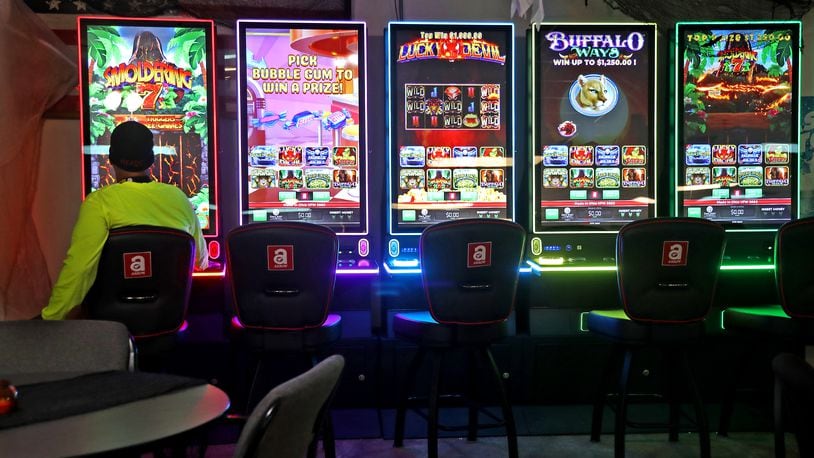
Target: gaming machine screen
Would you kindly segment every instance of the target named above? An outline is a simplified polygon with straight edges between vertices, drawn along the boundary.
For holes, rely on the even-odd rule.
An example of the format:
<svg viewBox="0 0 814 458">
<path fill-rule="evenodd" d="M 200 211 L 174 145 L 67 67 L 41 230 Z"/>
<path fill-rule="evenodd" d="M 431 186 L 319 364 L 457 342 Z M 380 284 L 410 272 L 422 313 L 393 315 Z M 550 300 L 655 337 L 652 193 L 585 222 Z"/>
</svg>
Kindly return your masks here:
<svg viewBox="0 0 814 458">
<path fill-rule="evenodd" d="M 110 135 L 117 124 L 133 119 L 145 125 L 154 133 L 155 162 L 149 173 L 154 180 L 177 186 L 187 195 L 206 235 L 214 235 L 217 231 L 215 179 L 215 140 L 212 53 L 213 25 L 211 21 L 104 19 L 106 18 L 79 18 L 79 46 L 82 58 L 80 86 L 83 107 L 82 122 L 85 192 L 92 192 L 115 181 L 108 159 Z"/>
<path fill-rule="evenodd" d="M 340 233 L 366 233 L 365 58 L 365 23 L 347 23 L 238 21 L 240 82 L 239 87 L 241 135 L 242 187 L 242 222 L 298 220 L 330 226 Z"/>
<path fill-rule="evenodd" d="M 414 232 L 438 222 L 461 218 L 491 218 L 512 219 L 512 158 L 514 145 L 513 122 L 513 34 L 511 24 L 391 23 L 388 30 L 389 114 L 391 233 Z"/>
<path fill-rule="evenodd" d="M 678 214 L 686 216 L 706 218 L 733 227 L 753 228 L 777 226 L 797 216 L 798 97 L 800 64 L 798 51 L 800 24 L 796 22 L 780 23 L 694 23 L 680 23 L 677 27 L 677 153 L 676 181 Z"/>
<path fill-rule="evenodd" d="M 534 26 L 532 91 L 534 148 L 533 168 L 534 204 L 532 210 L 535 232 L 555 230 L 617 230 L 625 223 L 655 215 L 655 68 L 656 30 L 653 24 L 543 24 Z"/>
</svg>

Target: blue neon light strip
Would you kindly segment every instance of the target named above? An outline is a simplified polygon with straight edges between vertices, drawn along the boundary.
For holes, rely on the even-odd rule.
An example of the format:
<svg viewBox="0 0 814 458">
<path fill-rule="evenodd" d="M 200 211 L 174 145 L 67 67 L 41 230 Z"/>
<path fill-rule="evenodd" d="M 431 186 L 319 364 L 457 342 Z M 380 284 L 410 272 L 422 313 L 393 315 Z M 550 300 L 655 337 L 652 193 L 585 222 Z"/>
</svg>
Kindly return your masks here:
<svg viewBox="0 0 814 458">
<path fill-rule="evenodd" d="M 393 266 L 399 268 L 414 268 L 419 267 L 420 263 L 418 259 L 394 259 L 390 262 L 392 262 Z"/>
<path fill-rule="evenodd" d="M 411 268 L 399 268 L 395 266 L 392 267 L 387 263 L 384 264 L 384 269 L 388 274 L 397 275 L 404 275 L 408 274 L 412 275 L 419 274 L 422 272 L 420 268 L 418 268 L 418 260 L 405 261 L 393 260 L 393 263 L 404 262 L 410 263 L 415 262 L 415 267 Z M 533 272 L 531 267 L 519 267 L 519 273 L 524 274 Z"/>
<path fill-rule="evenodd" d="M 388 263 L 384 263 L 384 268 L 387 273 L 393 275 L 416 274 L 420 274 L 422 269 L 418 268 L 392 268 Z"/>
</svg>

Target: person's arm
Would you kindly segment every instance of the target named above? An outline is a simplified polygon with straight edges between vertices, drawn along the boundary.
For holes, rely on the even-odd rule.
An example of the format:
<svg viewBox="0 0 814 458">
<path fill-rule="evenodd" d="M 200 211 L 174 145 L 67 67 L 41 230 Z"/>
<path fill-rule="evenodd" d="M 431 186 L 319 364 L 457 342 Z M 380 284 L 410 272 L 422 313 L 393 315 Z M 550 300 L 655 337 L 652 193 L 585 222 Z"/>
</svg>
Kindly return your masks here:
<svg viewBox="0 0 814 458">
<path fill-rule="evenodd" d="M 53 287 L 48 305 L 41 312 L 42 319 L 64 319 L 77 306 L 81 304 L 95 279 L 101 252 L 109 234 L 108 223 L 98 199 L 88 197 L 80 206 L 79 215 L 71 237 L 71 243 L 56 283 Z"/>
<path fill-rule="evenodd" d="M 196 249 L 196 260 L 195 265 L 198 270 L 205 270 L 209 265 L 209 261 L 207 243 L 203 236 L 202 231 L 198 217 L 194 214 L 193 210 L 192 215 L 194 223 L 192 234 L 195 241 Z"/>
</svg>

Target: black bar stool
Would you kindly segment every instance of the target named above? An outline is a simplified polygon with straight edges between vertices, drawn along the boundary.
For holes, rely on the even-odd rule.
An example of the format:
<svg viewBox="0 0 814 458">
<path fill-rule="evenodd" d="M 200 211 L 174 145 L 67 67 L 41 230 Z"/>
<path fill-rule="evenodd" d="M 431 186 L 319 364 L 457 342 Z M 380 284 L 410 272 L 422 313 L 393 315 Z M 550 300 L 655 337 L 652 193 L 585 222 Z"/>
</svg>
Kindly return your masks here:
<svg viewBox="0 0 814 458">
<path fill-rule="evenodd" d="M 711 307 L 724 248 L 724 229 L 718 224 L 701 219 L 679 218 L 655 218 L 628 223 L 617 235 L 617 277 L 622 310 L 591 311 L 588 315 L 587 326 L 589 330 L 614 342 L 614 355 L 608 360 L 594 404 L 590 441 L 600 441 L 603 410 L 614 369 L 619 365 L 618 394 L 616 399 L 614 449 L 616 458 L 624 457 L 629 382 L 633 358 L 637 351 L 645 347 L 655 347 L 663 353 L 666 367 L 674 369 L 668 376 L 669 423 L 669 440 L 678 441 L 679 398 L 677 378 L 683 377 L 690 388 L 694 404 L 702 458 L 710 457 L 710 445 L 706 413 L 691 368 L 688 356 L 688 346 L 701 340 L 704 335 L 704 320 Z"/>
</svg>

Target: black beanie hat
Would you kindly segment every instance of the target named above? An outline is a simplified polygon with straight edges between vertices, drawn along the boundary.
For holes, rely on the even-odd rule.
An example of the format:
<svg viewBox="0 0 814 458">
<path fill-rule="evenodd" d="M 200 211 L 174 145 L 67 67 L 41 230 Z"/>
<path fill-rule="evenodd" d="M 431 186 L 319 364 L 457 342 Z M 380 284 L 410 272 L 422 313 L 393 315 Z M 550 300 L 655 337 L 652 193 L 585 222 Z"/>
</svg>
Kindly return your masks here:
<svg viewBox="0 0 814 458">
<path fill-rule="evenodd" d="M 118 125 L 113 131 L 110 138 L 109 157 L 110 163 L 126 171 L 135 172 L 143 171 L 151 167 L 154 161 L 153 145 L 153 134 L 147 127 L 135 121 L 127 121 Z"/>
</svg>

